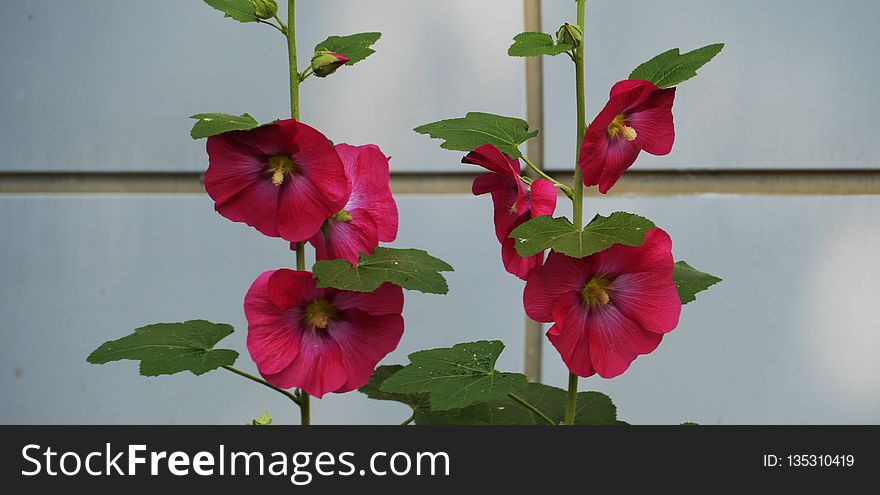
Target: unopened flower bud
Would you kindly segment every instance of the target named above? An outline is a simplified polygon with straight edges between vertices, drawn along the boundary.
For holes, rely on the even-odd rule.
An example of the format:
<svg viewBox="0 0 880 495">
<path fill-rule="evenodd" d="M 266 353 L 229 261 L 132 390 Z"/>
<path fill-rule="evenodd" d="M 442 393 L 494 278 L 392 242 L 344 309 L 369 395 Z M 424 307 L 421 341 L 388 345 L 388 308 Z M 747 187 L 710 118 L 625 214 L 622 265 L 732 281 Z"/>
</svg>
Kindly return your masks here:
<svg viewBox="0 0 880 495">
<path fill-rule="evenodd" d="M 278 8 L 276 0 L 251 0 L 255 9 L 255 15 L 259 18 L 264 20 L 273 18 L 277 14 Z"/>
<path fill-rule="evenodd" d="M 311 62 L 312 69 L 317 77 L 325 77 L 335 72 L 341 66 L 346 64 L 350 60 L 349 58 L 339 54 L 327 51 L 317 51 L 313 56 Z"/>
<path fill-rule="evenodd" d="M 566 23 L 560 27 L 556 34 L 558 43 L 563 43 L 571 45 L 574 48 L 579 48 L 583 41 L 583 34 L 581 30 L 578 26 Z"/>
<path fill-rule="evenodd" d="M 272 424 L 272 419 L 267 410 L 260 417 L 252 419 L 251 425 L 256 426 L 267 426 Z"/>
</svg>

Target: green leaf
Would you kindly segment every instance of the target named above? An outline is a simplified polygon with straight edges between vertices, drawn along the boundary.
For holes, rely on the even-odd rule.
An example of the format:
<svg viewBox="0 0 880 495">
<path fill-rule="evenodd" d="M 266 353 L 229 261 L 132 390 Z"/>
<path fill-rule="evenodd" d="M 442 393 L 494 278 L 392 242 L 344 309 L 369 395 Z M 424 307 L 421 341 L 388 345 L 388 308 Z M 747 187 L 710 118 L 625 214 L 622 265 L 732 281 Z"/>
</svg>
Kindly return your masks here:
<svg viewBox="0 0 880 495">
<path fill-rule="evenodd" d="M 238 351 L 226 349 L 213 349 L 215 344 L 233 332 L 233 327 L 227 324 L 217 324 L 202 320 L 192 320 L 181 323 L 159 323 L 136 329 L 134 333 L 116 340 L 106 342 L 88 356 L 87 361 L 93 364 L 104 364 L 108 362 L 127 359 L 140 361 L 140 374 L 144 376 L 154 376 L 189 371 L 197 376 L 225 365 L 232 365 L 238 357 Z"/>
<path fill-rule="evenodd" d="M 251 425 L 256 426 L 267 426 L 272 424 L 272 419 L 267 410 L 261 416 L 252 420 Z"/>
<path fill-rule="evenodd" d="M 440 145 L 444 149 L 469 152 L 482 145 L 489 144 L 495 145 L 500 151 L 512 157 L 517 158 L 522 156 L 518 146 L 539 134 L 537 130 L 529 132 L 527 122 L 521 119 L 476 112 L 469 112 L 465 117 L 445 120 L 423 125 L 413 129 L 417 133 L 431 135 L 429 137 L 446 140 Z"/>
<path fill-rule="evenodd" d="M 509 56 L 528 57 L 546 55 L 554 56 L 572 50 L 572 45 L 565 43 L 555 43 L 551 35 L 546 33 L 538 32 L 525 32 L 517 35 L 513 38 L 514 42 L 510 47 L 508 51 Z"/>
<path fill-rule="evenodd" d="M 327 51 L 341 55 L 351 59 L 344 65 L 353 65 L 376 52 L 370 47 L 380 39 L 382 33 L 376 32 L 367 32 L 344 36 L 332 36 L 315 46 L 315 51 Z"/>
<path fill-rule="evenodd" d="M 675 262 L 673 276 L 678 293 L 682 304 L 686 304 L 695 300 L 697 294 L 723 280 L 710 274 L 697 270 L 684 261 Z"/>
<path fill-rule="evenodd" d="M 212 7 L 225 13 L 225 17 L 229 17 L 240 22 L 257 22 L 260 20 L 256 13 L 256 9 L 251 0 L 202 0 L 207 4 Z"/>
<path fill-rule="evenodd" d="M 222 113 L 206 113 L 202 114 L 197 114 L 190 117 L 197 120 L 191 131 L 191 137 L 194 139 L 201 139 L 221 134 L 232 131 L 244 131 L 254 129 L 260 125 L 253 117 L 246 113 L 240 116 L 233 115 Z"/>
<path fill-rule="evenodd" d="M 416 410 L 416 423 L 420 425 L 439 424 L 508 425 L 543 425 L 548 423 L 508 396 L 496 400 L 473 405 L 465 408 L 445 411 Z M 617 419 L 617 410 L 609 396 L 598 392 L 579 392 L 574 424 L 608 425 L 617 424 L 625 424 Z M 519 397 L 541 411 L 559 425 L 564 421 L 567 398 L 567 391 L 538 383 L 529 383 L 526 388 L 514 393 Z"/>
<path fill-rule="evenodd" d="M 415 411 L 429 408 L 429 398 L 427 393 L 402 393 L 386 392 L 381 389 L 382 384 L 391 376 L 404 368 L 402 365 L 385 365 L 377 368 L 373 373 L 369 382 L 358 390 L 373 399 L 378 400 L 399 402 L 405 404 L 410 407 Z"/>
<path fill-rule="evenodd" d="M 676 48 L 667 51 L 638 66 L 630 75 L 628 79 L 637 79 L 650 81 L 660 88 L 672 87 L 697 75 L 696 71 L 715 57 L 724 47 L 723 43 L 709 45 L 683 54 Z"/>
<path fill-rule="evenodd" d="M 384 381 L 380 388 L 383 392 L 407 394 L 421 392 L 429 393 L 431 408 L 438 411 L 465 407 L 475 403 L 488 401 L 504 397 L 509 393 L 518 391 L 526 387 L 528 383 L 524 375 L 516 373 L 503 373 L 495 370 L 494 365 L 505 344 L 499 341 L 480 341 L 476 342 L 459 344 L 452 347 L 420 351 L 409 355 L 411 363 Z"/>
<path fill-rule="evenodd" d="M 361 254 L 358 265 L 354 266 L 345 260 L 330 260 L 318 261 L 313 268 L 313 274 L 319 288 L 333 288 L 361 292 L 372 292 L 384 283 L 389 282 L 406 289 L 435 294 L 446 294 L 448 290 L 447 282 L 440 272 L 453 271 L 452 266 L 422 250 L 412 249 L 380 248 L 375 249 L 371 255 Z"/>
<path fill-rule="evenodd" d="M 567 218 L 561 217 L 540 216 L 530 219 L 512 231 L 510 237 L 517 240 L 515 247 L 520 256 L 528 257 L 549 249 L 579 259 L 608 248 L 615 244 L 638 246 L 644 242 L 646 232 L 656 226 L 652 222 L 640 216 L 624 212 L 616 212 L 607 217 L 597 215 L 582 231 L 575 227 Z"/>
</svg>

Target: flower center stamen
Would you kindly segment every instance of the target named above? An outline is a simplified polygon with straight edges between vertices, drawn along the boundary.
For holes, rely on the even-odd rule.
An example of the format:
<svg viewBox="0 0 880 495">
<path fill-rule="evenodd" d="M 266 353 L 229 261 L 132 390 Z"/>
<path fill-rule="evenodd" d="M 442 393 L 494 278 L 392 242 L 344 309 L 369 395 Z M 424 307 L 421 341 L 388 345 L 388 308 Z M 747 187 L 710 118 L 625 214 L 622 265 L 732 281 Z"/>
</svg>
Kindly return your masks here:
<svg viewBox="0 0 880 495">
<path fill-rule="evenodd" d="M 281 155 L 277 155 L 268 157 L 268 171 L 272 173 L 271 179 L 274 186 L 279 186 L 283 183 L 284 179 L 287 175 L 292 173 L 296 170 L 296 166 L 289 156 Z"/>
<path fill-rule="evenodd" d="M 332 321 L 336 319 L 338 312 L 327 299 L 318 299 L 307 306 L 305 312 L 306 323 L 311 326 L 317 329 L 327 329 Z"/>
<path fill-rule="evenodd" d="M 599 303 L 606 306 L 610 301 L 610 297 L 607 289 L 610 283 L 610 281 L 604 278 L 592 277 L 582 291 L 583 300 L 592 305 L 598 302 Z"/>
<path fill-rule="evenodd" d="M 638 134 L 634 128 L 626 125 L 626 116 L 623 114 L 619 114 L 614 118 L 609 126 L 608 125 L 607 131 L 610 138 L 614 138 L 619 134 L 621 137 L 630 142 L 636 139 Z"/>
<path fill-rule="evenodd" d="M 342 222 L 352 222 L 353 218 L 346 210 L 341 210 L 335 214 L 331 218 L 331 220 Z"/>
</svg>

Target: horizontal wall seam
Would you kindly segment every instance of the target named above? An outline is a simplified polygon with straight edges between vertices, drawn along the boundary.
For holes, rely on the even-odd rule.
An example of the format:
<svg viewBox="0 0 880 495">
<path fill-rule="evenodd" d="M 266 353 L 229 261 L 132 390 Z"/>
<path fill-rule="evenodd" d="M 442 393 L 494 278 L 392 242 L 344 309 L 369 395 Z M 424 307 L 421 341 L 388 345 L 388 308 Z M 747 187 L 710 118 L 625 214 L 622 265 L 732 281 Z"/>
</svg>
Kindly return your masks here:
<svg viewBox="0 0 880 495">
<path fill-rule="evenodd" d="M 630 170 L 620 180 L 609 195 L 668 196 L 704 194 L 785 195 L 880 195 L 880 170 L 860 169 L 714 169 L 710 170 Z M 17 171 L 13 172 L 0 172 L 0 194 L 193 194 L 204 193 L 204 174 L 197 172 L 34 172 Z M 470 172 L 392 172 L 391 188 L 397 194 L 470 194 L 472 181 L 478 173 Z M 571 179 L 566 172 L 549 172 L 557 179 L 570 186 Z M 595 188 L 590 188 L 587 194 L 596 194 Z"/>
</svg>

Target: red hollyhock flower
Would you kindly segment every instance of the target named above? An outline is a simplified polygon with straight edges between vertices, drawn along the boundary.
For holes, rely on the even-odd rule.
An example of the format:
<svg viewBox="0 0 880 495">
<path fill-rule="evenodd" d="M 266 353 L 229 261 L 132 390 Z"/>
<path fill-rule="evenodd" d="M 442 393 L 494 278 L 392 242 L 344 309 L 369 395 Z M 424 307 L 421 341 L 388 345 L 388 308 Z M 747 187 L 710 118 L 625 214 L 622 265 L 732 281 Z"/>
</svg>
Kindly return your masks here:
<svg viewBox="0 0 880 495">
<path fill-rule="evenodd" d="M 473 182 L 472 191 L 474 195 L 491 194 L 494 206 L 494 220 L 497 239 L 502 243 L 502 260 L 507 271 L 522 279 L 526 279 L 533 268 L 540 265 L 543 259 L 543 253 L 525 259 L 516 252 L 514 239 L 508 238 L 511 231 L 529 219 L 537 216 L 552 215 L 556 208 L 557 192 L 553 183 L 545 179 L 534 180 L 529 186 L 520 179 L 521 167 L 518 160 L 509 157 L 492 145 L 484 145 L 471 152 L 461 162 L 478 165 L 492 171 L 477 177 Z"/>
<path fill-rule="evenodd" d="M 546 263 L 534 271 L 527 283 L 524 293 L 524 305 L 528 316 L 536 321 L 555 323 L 546 334 L 572 373 L 584 377 L 597 373 L 606 379 L 622 374 L 637 356 L 652 352 L 659 344 L 664 333 L 672 331 L 678 323 L 681 305 L 673 279 L 673 262 L 670 237 L 662 229 L 656 228 L 647 233 L 644 244 L 637 247 L 618 245 L 579 260 L 554 252 L 549 255 Z"/>
<path fill-rule="evenodd" d="M 313 128 L 289 118 L 247 131 L 233 131 L 208 138 L 207 147 L 210 163 L 205 176 L 205 187 L 220 214 L 231 220 L 246 223 L 267 236 L 280 237 L 292 242 L 303 241 L 315 234 L 326 219 L 341 209 L 349 197 L 351 185 L 340 159 L 325 136 Z"/>
<path fill-rule="evenodd" d="M 310 240 L 315 249 L 318 260 L 331 259 L 344 259 L 353 264 L 357 264 L 360 252 L 370 254 L 378 246 L 379 242 L 390 242 L 396 239 L 398 227 L 398 211 L 389 186 L 389 160 L 376 145 L 354 146 L 339 143 L 336 150 L 344 165 L 346 173 L 352 182 L 352 191 L 347 203 L 342 210 L 334 214 Z"/>
<path fill-rule="evenodd" d="M 402 316 L 403 294 L 400 287 L 386 283 L 372 293 L 341 291 L 333 289 L 317 289 L 310 272 L 281 269 L 263 273 L 254 281 L 245 298 L 244 309 L 248 324 L 247 347 L 261 374 L 270 384 L 285 389 L 297 387 L 318 398 L 329 392 L 341 393 L 357 389 L 367 383 L 377 363 L 397 346 L 405 327 Z"/>
<path fill-rule="evenodd" d="M 665 155 L 671 151 L 675 135 L 672 111 L 675 88 L 659 89 L 652 82 L 641 80 L 623 80 L 612 86 L 608 103 L 588 127 L 580 152 L 579 165 L 583 172 L 584 186 L 599 185 L 599 191 L 605 194 L 634 162 L 641 150 L 654 155 Z"/>
</svg>

